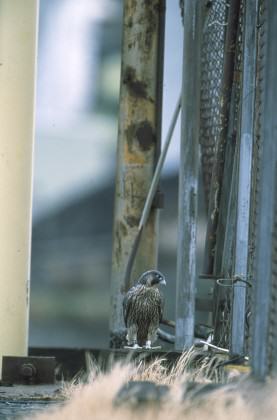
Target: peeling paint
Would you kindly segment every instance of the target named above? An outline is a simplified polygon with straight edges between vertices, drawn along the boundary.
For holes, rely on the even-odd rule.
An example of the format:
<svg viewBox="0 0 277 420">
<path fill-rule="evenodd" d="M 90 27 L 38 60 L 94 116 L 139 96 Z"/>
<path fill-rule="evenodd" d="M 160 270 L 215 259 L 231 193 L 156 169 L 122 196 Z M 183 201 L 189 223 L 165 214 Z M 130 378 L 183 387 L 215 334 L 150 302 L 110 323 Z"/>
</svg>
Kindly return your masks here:
<svg viewBox="0 0 277 420">
<path fill-rule="evenodd" d="M 133 228 L 131 227 L 137 227 L 139 224 L 139 218 L 132 215 L 128 215 L 126 218 L 126 221 L 129 226 L 129 227 Z"/>
</svg>

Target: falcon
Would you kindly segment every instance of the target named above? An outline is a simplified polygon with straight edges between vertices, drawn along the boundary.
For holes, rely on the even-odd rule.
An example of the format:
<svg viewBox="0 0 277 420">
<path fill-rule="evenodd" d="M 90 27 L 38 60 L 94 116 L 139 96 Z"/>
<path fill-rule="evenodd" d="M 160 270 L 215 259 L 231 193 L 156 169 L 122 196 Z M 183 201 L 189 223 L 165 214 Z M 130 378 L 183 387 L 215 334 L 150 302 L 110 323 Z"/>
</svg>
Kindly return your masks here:
<svg viewBox="0 0 277 420">
<path fill-rule="evenodd" d="M 156 341 L 159 324 L 162 319 L 163 303 L 163 297 L 158 288 L 159 285 L 166 285 L 165 276 L 157 270 L 150 270 L 143 273 L 138 279 L 135 284 L 126 294 L 123 301 L 123 313 L 125 324 L 127 328 L 127 340 L 128 344 L 127 348 L 137 349 L 143 347 L 147 349 L 151 349 L 152 342 Z"/>
</svg>

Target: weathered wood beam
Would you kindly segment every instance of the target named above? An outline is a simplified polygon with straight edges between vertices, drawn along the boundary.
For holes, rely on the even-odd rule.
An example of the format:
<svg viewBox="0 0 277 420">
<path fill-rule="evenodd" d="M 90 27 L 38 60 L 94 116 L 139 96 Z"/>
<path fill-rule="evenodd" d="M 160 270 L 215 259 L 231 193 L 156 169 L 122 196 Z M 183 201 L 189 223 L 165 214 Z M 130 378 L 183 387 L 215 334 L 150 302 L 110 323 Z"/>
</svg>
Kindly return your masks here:
<svg viewBox="0 0 277 420">
<path fill-rule="evenodd" d="M 201 2 L 194 0 L 184 0 L 184 36 L 183 59 L 182 103 L 181 126 L 181 143 L 179 185 L 179 198 L 178 211 L 179 215 L 178 228 L 177 273 L 176 300 L 176 332 L 175 349 L 180 350 L 191 347 L 194 343 L 195 294 L 196 290 L 196 237 L 198 196 L 199 146 L 198 142 L 199 132 L 199 64 L 200 8 Z"/>
<path fill-rule="evenodd" d="M 114 218 L 112 261 L 112 290 L 110 327 L 112 339 L 110 344 L 114 345 L 113 338 L 119 337 L 123 326 L 122 305 L 123 295 L 132 284 L 133 280 L 144 271 L 156 267 L 157 261 L 157 230 L 158 224 L 157 209 L 152 209 L 147 223 L 143 231 L 131 276 L 125 282 L 125 274 L 130 253 L 137 234 L 140 218 L 153 175 L 155 166 L 160 150 L 160 130 L 162 106 L 162 62 L 165 7 L 164 0 L 142 1 L 124 0 L 122 54 L 119 119 Z"/>
</svg>

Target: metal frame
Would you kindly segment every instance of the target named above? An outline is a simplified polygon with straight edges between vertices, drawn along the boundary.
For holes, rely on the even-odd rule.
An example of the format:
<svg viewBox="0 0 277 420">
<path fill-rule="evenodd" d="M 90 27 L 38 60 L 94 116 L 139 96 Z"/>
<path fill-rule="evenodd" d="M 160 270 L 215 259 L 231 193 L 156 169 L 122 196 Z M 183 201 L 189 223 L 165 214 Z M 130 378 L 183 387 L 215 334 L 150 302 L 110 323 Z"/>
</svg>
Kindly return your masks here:
<svg viewBox="0 0 277 420">
<path fill-rule="evenodd" d="M 277 101 L 277 41 L 277 3 L 273 0 L 232 0 L 230 3 L 225 43 L 220 106 L 220 130 L 216 138 L 210 194 L 205 261 L 205 274 L 216 277 L 219 273 L 228 279 L 233 292 L 232 301 L 232 311 L 228 315 L 229 329 L 227 342 L 231 355 L 241 356 L 245 355 L 245 332 L 250 263 L 254 289 L 252 355 L 252 368 L 255 376 L 262 378 L 272 369 L 277 370 L 277 360 L 272 349 L 277 349 L 277 327 L 272 320 L 277 298 L 277 274 L 272 252 L 277 236 L 277 126 L 274 113 Z M 203 2 L 199 0 L 183 0 L 184 35 L 183 60 L 181 139 L 179 183 L 179 204 L 176 303 L 176 325 L 175 350 L 187 349 L 194 344 L 196 289 L 196 243 L 198 198 L 200 94 L 200 50 L 202 27 Z M 134 121 L 128 121 L 130 105 L 145 108 L 145 98 L 141 98 L 139 92 L 129 91 L 142 86 L 142 80 L 129 79 L 124 72 L 129 59 L 133 63 L 140 51 L 128 46 L 131 51 L 123 50 L 123 70 L 121 111 L 127 113 L 120 129 L 119 165 L 124 166 L 124 176 L 117 180 L 118 211 L 115 218 L 115 234 L 113 282 L 114 286 L 112 328 L 113 332 L 120 327 L 122 290 L 131 284 L 131 269 L 127 272 L 128 276 L 122 281 L 132 243 L 137 247 L 147 220 L 157 185 L 158 177 L 165 155 L 160 157 L 154 178 L 146 181 L 145 196 L 141 201 L 146 207 L 136 208 L 136 229 L 128 230 L 122 243 L 117 228 L 130 219 L 124 212 L 133 198 L 126 195 L 129 185 L 125 174 L 132 173 L 132 183 L 136 177 L 139 164 L 137 157 L 145 159 L 146 164 L 153 163 L 153 156 L 141 154 L 136 145 L 124 144 L 124 136 Z M 258 41 L 259 21 L 261 2 L 267 6 L 268 31 L 264 48 L 264 88 L 262 98 L 256 98 L 258 72 L 257 65 Z M 260 141 L 262 145 L 262 152 L 258 166 L 253 152 L 257 134 L 257 112 L 261 119 Z M 250 249 L 255 235 L 256 257 L 250 261 Z M 155 230 L 153 220 L 147 235 L 154 242 Z M 125 37 L 130 36 L 128 23 L 125 16 Z M 242 61 L 242 82 L 237 80 Z M 263 109 L 257 109 L 257 101 L 264 101 Z M 243 40 L 236 51 L 235 44 L 238 39 Z M 178 104 L 174 116 L 175 121 L 179 110 Z M 254 224 L 252 218 L 257 212 L 258 216 Z M 276 290 L 276 297 L 272 297 L 273 286 Z M 221 296 L 220 290 L 218 296 L 214 293 L 214 301 Z M 252 189 L 255 177 L 255 195 Z M 232 180 L 227 178 L 232 171 Z M 214 312 L 215 317 L 217 308 L 215 303 Z M 236 96 L 239 88 L 242 92 Z M 256 174 L 257 167 L 261 173 Z M 170 140 L 168 136 L 166 148 Z M 128 158 L 126 162 L 126 146 Z M 149 246 L 153 251 L 153 243 Z"/>
</svg>

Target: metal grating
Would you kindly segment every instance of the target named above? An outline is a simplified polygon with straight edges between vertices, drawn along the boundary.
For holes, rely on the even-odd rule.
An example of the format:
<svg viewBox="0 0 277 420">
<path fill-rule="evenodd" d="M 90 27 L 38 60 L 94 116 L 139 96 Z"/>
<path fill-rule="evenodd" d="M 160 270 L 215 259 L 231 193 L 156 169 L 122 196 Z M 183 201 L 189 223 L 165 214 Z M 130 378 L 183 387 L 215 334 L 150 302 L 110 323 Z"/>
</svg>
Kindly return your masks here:
<svg viewBox="0 0 277 420">
<path fill-rule="evenodd" d="M 200 139 L 202 168 L 205 194 L 207 203 L 209 195 L 216 141 L 220 130 L 220 100 L 221 86 L 223 71 L 224 46 L 226 26 L 227 4 L 225 0 L 206 1 L 205 4 L 202 36 L 201 55 L 201 75 L 200 98 Z"/>
</svg>

